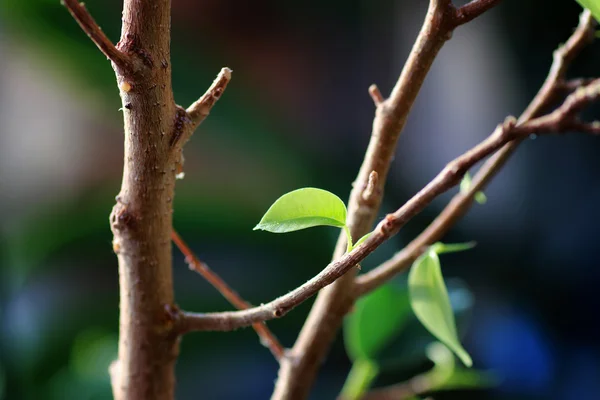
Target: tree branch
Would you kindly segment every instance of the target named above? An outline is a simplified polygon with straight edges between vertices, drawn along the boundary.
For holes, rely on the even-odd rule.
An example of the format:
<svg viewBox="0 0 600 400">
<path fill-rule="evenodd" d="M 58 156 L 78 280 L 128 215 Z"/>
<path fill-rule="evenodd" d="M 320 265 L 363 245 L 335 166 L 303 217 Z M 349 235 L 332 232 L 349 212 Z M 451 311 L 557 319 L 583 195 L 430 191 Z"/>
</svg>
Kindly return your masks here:
<svg viewBox="0 0 600 400">
<path fill-rule="evenodd" d="M 377 226 L 371 235 L 362 245 L 333 262 L 308 282 L 289 293 L 265 305 L 242 311 L 204 314 L 182 312 L 178 317 L 178 325 L 181 333 L 197 330 L 231 330 L 282 316 L 324 287 L 332 283 L 357 264 L 386 240 L 394 235 L 413 217 L 421 211 L 437 197 L 459 183 L 464 174 L 474 165 L 512 140 L 528 137 L 533 134 L 564 133 L 572 129 L 571 121 L 576 121 L 574 113 L 583 107 L 600 99 L 600 79 L 598 79 L 569 96 L 561 106 L 551 113 L 519 125 L 514 117 L 509 117 L 486 139 L 448 164 L 433 180 L 395 212 L 386 216 Z"/>
<path fill-rule="evenodd" d="M 376 105 L 376 111 L 369 145 L 349 199 L 347 223 L 353 238 L 359 238 L 371 230 L 379 209 L 391 160 L 395 152 L 397 141 L 420 89 L 431 66 L 443 44 L 450 38 L 452 31 L 457 25 L 457 13 L 450 0 L 430 0 L 429 8 L 422 28 L 399 78 L 388 99 L 384 99 L 378 89 L 373 86 L 368 90 Z M 295 344 L 281 364 L 277 382 L 272 400 L 306 398 L 316 375 L 317 371 L 345 316 L 355 301 L 354 292 L 355 269 L 321 292 L 317 298 Z M 346 237 L 340 234 L 333 257 L 334 260 L 342 256 L 346 249 Z M 369 177 L 372 172 L 376 173 L 378 178 L 370 196 L 362 196 L 368 185 Z M 351 265 L 344 273 L 352 269 Z"/>
<path fill-rule="evenodd" d="M 473 0 L 465 5 L 457 9 L 454 20 L 457 27 L 458 26 L 466 23 L 476 18 L 485 12 L 498 4 L 502 0 Z"/>
<path fill-rule="evenodd" d="M 172 280 L 172 259 L 170 235 L 172 224 L 172 200 L 174 195 L 175 173 L 178 160 L 164 136 L 177 129 L 178 114 L 173 98 L 171 82 L 170 51 L 171 1 L 124 0 L 121 37 L 117 47 L 111 43 L 82 5 L 75 0 L 62 0 L 66 7 L 90 38 L 111 61 L 115 71 L 123 107 L 125 152 L 122 184 L 110 217 L 110 225 L 114 236 L 113 245 L 119 264 L 120 310 L 118 359 L 110 365 L 110 373 L 113 395 L 116 400 L 170 400 L 174 398 L 175 386 L 174 368 L 179 349 L 179 342 L 167 309 L 175 307 Z"/>
<path fill-rule="evenodd" d="M 172 240 L 184 255 L 189 268 L 199 274 L 221 293 L 235 308 L 242 310 L 248 309 L 253 306 L 244 300 L 218 275 L 214 272 L 204 263 L 199 260 L 174 229 L 171 234 Z M 262 344 L 269 349 L 276 359 L 279 360 L 284 356 L 284 349 L 275 336 L 268 328 L 264 322 L 253 324 L 253 327 L 258 335 Z"/>
<path fill-rule="evenodd" d="M 374 389 L 364 394 L 359 400 L 408 400 L 432 390 L 433 388 L 432 382 L 429 382 L 426 374 L 425 374 L 414 377 L 406 382 L 400 383 L 385 387 Z"/>
<path fill-rule="evenodd" d="M 76 0 L 62 0 L 62 3 L 68 10 L 73 17 L 78 23 L 82 29 L 106 57 L 114 63 L 120 69 L 131 71 L 132 69 L 132 64 L 130 58 L 125 54 L 118 50 L 112 42 L 107 37 L 86 9 L 83 3 L 80 3 Z"/>
<path fill-rule="evenodd" d="M 231 79 L 232 70 L 224 66 L 221 70 L 209 88 L 204 95 L 191 105 L 182 114 L 182 120 L 186 122 L 181 125 L 181 130 L 175 132 L 171 139 L 171 147 L 179 142 L 181 147 L 187 142 L 197 128 L 206 118 L 209 114 L 212 108 L 221 97 L 228 84 Z"/>
<path fill-rule="evenodd" d="M 518 139 L 506 144 L 483 165 L 473 179 L 470 189 L 465 193 L 458 193 L 434 221 L 415 239 L 393 257 L 374 269 L 358 277 L 356 281 L 357 296 L 368 293 L 410 266 L 415 259 L 419 257 L 423 249 L 437 241 L 466 213 L 472 204 L 474 195 L 483 188 L 502 167 L 520 143 Z M 544 83 L 532 101 L 519 119 L 519 123 L 525 123 L 541 113 L 553 103 L 558 91 L 562 90 L 568 66 L 587 44 L 593 42 L 595 31 L 595 22 L 589 11 L 585 10 L 580 17 L 579 25 L 564 45 L 560 46 L 554 53 L 552 66 Z M 576 121 L 572 121 L 572 129 L 578 131 L 581 127 L 576 127 Z M 591 83 L 587 79 L 581 83 Z"/>
</svg>

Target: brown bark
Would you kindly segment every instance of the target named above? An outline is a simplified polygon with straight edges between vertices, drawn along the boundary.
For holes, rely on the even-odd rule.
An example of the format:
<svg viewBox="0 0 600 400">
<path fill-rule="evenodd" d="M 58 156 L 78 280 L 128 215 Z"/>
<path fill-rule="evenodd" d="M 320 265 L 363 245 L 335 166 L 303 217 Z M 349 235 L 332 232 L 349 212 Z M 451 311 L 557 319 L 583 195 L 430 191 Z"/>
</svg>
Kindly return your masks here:
<svg viewBox="0 0 600 400">
<path fill-rule="evenodd" d="M 118 364 L 113 368 L 113 394 L 117 400 L 174 399 L 174 366 L 178 351 L 178 340 L 172 329 L 166 308 L 173 306 L 172 259 L 170 238 L 176 166 L 176 153 L 170 144 L 178 125 L 171 84 L 170 49 L 170 0 L 147 1 L 124 0 L 122 35 L 116 48 L 133 60 L 134 69 L 126 70 L 113 63 L 123 104 L 125 143 L 124 166 L 122 186 L 110 217 L 111 228 L 114 234 L 114 249 L 118 256 L 120 283 L 120 324 Z"/>
</svg>

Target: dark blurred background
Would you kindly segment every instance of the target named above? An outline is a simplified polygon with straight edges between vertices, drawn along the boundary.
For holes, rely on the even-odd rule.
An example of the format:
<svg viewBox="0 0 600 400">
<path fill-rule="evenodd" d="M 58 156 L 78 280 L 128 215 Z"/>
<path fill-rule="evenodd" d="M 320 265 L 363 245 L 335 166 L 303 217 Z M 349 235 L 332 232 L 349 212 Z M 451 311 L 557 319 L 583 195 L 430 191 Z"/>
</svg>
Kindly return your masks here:
<svg viewBox="0 0 600 400">
<path fill-rule="evenodd" d="M 186 148 L 186 178 L 178 183 L 173 225 L 201 257 L 252 303 L 266 302 L 306 281 L 328 263 L 338 231 L 323 227 L 283 236 L 251 231 L 269 205 L 282 193 L 304 186 L 322 187 L 346 199 L 368 141 L 374 109 L 366 89 L 374 81 L 386 95 L 397 78 L 425 14 L 427 1 L 310 0 L 296 1 L 173 0 L 172 78 L 177 102 L 187 106 L 205 91 L 222 65 L 234 69 L 232 84 Z M 115 358 L 118 323 L 118 283 L 116 258 L 112 252 L 108 216 L 119 188 L 122 163 L 121 104 L 110 65 L 56 0 L 0 0 L 0 357 L 0 399 L 110 399 L 107 365 Z M 487 190 L 488 203 L 473 208 L 444 241 L 477 240 L 475 250 L 443 257 L 444 275 L 461 279 L 474 300 L 464 341 L 478 369 L 494 371 L 500 382 L 494 389 L 436 395 L 435 399 L 600 399 L 600 324 L 598 319 L 600 272 L 596 254 L 600 228 L 600 140 L 582 134 L 527 140 Z M 521 112 L 540 86 L 548 70 L 553 49 L 568 37 L 577 23 L 580 7 L 573 1 L 505 0 L 499 7 L 457 31 L 439 55 L 410 116 L 391 169 L 382 214 L 396 209 L 434 176 L 450 160 L 486 137 L 505 116 Z M 227 333 L 197 333 L 185 337 L 177 366 L 178 399 L 266 399 L 270 395 L 278 366 L 250 329 Z M 175 249 L 176 298 L 181 308 L 197 311 L 230 310 L 230 306 L 200 277 L 189 271 Z M 337 394 L 350 367 L 340 336 L 320 374 L 312 399 L 332 399 Z M 363 269 L 371 268 L 397 251 L 429 223 L 455 191 L 441 197 L 364 263 Z M 111 40 L 119 40 L 121 1 L 89 1 L 85 4 Z M 285 346 L 291 346 L 311 305 L 310 301 L 270 325 Z M 599 46 L 587 48 L 570 71 L 574 77 L 599 75 Z M 387 371 L 377 384 L 399 381 L 393 371 Z"/>
</svg>

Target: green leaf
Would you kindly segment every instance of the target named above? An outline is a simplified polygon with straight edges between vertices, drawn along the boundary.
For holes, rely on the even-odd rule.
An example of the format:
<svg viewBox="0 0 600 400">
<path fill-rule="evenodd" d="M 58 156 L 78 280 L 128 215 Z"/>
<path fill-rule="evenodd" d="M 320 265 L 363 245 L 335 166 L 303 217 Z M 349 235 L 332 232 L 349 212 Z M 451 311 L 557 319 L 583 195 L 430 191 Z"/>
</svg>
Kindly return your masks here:
<svg viewBox="0 0 600 400">
<path fill-rule="evenodd" d="M 352 368 L 347 378 L 341 393 L 341 398 L 345 400 L 353 400 L 360 399 L 363 394 L 369 389 L 373 381 L 377 376 L 379 372 L 379 367 L 376 362 L 366 359 L 358 359 L 353 362 Z"/>
<path fill-rule="evenodd" d="M 475 192 L 474 199 L 478 204 L 482 205 L 486 203 L 487 201 L 487 196 L 481 191 Z"/>
<path fill-rule="evenodd" d="M 354 244 L 352 248 L 356 248 L 363 243 L 370 237 L 373 232 L 369 232 L 363 236 Z"/>
<path fill-rule="evenodd" d="M 471 175 L 467 171 L 461 181 L 460 186 L 460 191 L 461 193 L 465 193 L 469 191 L 470 187 L 471 187 L 472 181 Z M 487 196 L 481 191 L 479 191 L 475 193 L 474 197 L 475 201 L 479 204 L 485 204 L 487 201 Z"/>
<path fill-rule="evenodd" d="M 472 241 L 470 242 L 451 244 L 445 244 L 441 242 L 437 242 L 432 245 L 431 248 L 436 254 L 441 255 L 439 254 L 458 252 L 469 250 L 476 246 L 476 242 Z"/>
<path fill-rule="evenodd" d="M 344 327 L 344 340 L 347 352 L 350 358 L 355 361 L 359 359 L 375 359 L 379 353 L 397 334 L 404 325 L 411 317 L 410 306 L 408 300 L 408 293 L 397 289 L 393 286 L 388 284 L 381 287 L 357 301 L 354 311 L 346 317 Z"/>
<path fill-rule="evenodd" d="M 408 280 L 410 303 L 415 314 L 419 320 L 430 333 L 447 346 L 459 357 L 466 366 L 470 367 L 472 363 L 471 357 L 462 346 L 458 338 L 453 314 L 445 283 L 442 276 L 439 258 L 435 251 L 430 249 L 414 262 L 409 275 Z"/>
<path fill-rule="evenodd" d="M 597 21 L 600 21 L 600 0 L 575 0 L 583 7 L 589 9 L 592 14 Z"/>
<path fill-rule="evenodd" d="M 290 232 L 317 226 L 325 226 L 344 227 L 347 213 L 345 205 L 341 199 L 335 195 L 325 190 L 314 188 L 303 188 L 288 193 L 282 196 L 273 203 L 254 230 L 263 230 L 275 233 L 281 233 Z"/>
</svg>

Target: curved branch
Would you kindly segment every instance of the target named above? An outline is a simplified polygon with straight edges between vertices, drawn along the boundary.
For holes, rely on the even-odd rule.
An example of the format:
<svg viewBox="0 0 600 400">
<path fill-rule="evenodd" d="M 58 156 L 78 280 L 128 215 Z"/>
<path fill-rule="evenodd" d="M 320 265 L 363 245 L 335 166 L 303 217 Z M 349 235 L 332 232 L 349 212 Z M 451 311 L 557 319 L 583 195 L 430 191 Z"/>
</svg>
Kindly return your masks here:
<svg viewBox="0 0 600 400">
<path fill-rule="evenodd" d="M 281 317 L 324 287 L 332 283 L 360 262 L 380 245 L 399 231 L 410 219 L 421 211 L 438 196 L 458 184 L 466 172 L 479 161 L 501 148 L 505 144 L 513 140 L 527 137 L 532 134 L 561 133 L 570 131 L 572 127 L 571 122 L 576 122 L 574 113 L 583 107 L 600 99 L 600 78 L 587 86 L 570 95 L 561 106 L 549 114 L 517 126 L 516 118 L 509 117 L 485 140 L 448 164 L 433 180 L 395 212 L 386 216 L 377 226 L 370 237 L 357 248 L 331 263 L 316 276 L 303 285 L 289 293 L 267 304 L 244 311 L 202 314 L 198 313 L 181 312 L 177 317 L 178 330 L 182 333 L 199 330 L 232 330 L 255 323 Z"/>
<path fill-rule="evenodd" d="M 171 238 L 175 244 L 185 256 L 185 260 L 190 269 L 198 273 L 218 291 L 235 307 L 242 310 L 248 309 L 253 306 L 241 298 L 241 296 L 236 292 L 217 274 L 213 271 L 204 263 L 199 260 L 175 230 L 173 229 L 171 233 Z M 284 356 L 284 349 L 275 336 L 268 328 L 265 323 L 254 323 L 253 327 L 258 335 L 263 345 L 268 348 L 278 361 Z"/>
<path fill-rule="evenodd" d="M 469 209 L 473 201 L 473 196 L 484 187 L 501 168 L 520 143 L 518 139 L 506 144 L 488 160 L 484 164 L 473 178 L 471 188 L 465 193 L 458 193 L 434 221 L 416 238 L 408 245 L 389 260 L 372 270 L 358 277 L 356 281 L 357 297 L 371 291 L 407 268 L 422 252 L 425 247 L 440 239 Z M 552 66 L 544 83 L 532 101 L 519 119 L 518 123 L 525 123 L 541 113 L 554 102 L 557 91 L 561 91 L 567 70 L 570 64 L 583 48 L 594 39 L 594 28 L 596 24 L 589 10 L 585 10 L 580 17 L 579 25 L 564 45 L 560 46 L 554 53 Z M 571 121 L 573 130 L 579 130 L 575 121 Z M 581 83 L 592 83 L 586 80 Z"/>
<path fill-rule="evenodd" d="M 118 68 L 129 71 L 132 71 L 132 64 L 130 58 L 124 53 L 118 50 L 110 40 L 104 33 L 87 10 L 82 2 L 81 4 L 76 0 L 62 0 L 62 4 L 66 7 L 73 17 L 78 23 L 82 29 L 96 45 L 105 56 L 115 64 Z"/>
</svg>

